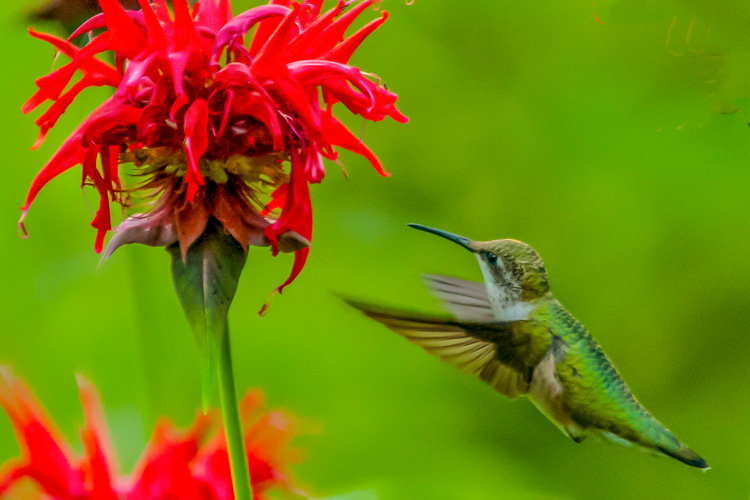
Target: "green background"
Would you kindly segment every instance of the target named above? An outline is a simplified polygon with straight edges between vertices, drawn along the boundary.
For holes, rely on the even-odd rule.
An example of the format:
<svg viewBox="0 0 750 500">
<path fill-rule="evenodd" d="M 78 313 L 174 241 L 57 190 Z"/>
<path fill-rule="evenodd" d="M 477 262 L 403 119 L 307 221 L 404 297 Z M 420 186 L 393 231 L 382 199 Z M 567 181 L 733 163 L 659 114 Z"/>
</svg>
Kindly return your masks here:
<svg viewBox="0 0 750 500">
<path fill-rule="evenodd" d="M 231 315 L 238 387 L 263 387 L 270 406 L 289 409 L 315 431 L 297 440 L 307 457 L 295 470 L 302 483 L 321 497 L 355 491 L 387 500 L 485 499 L 748 498 L 750 422 L 748 303 L 750 295 L 750 133 L 738 99 L 750 95 L 750 4 L 743 1 L 597 1 L 595 18 L 591 2 L 438 0 L 386 1 L 391 19 L 365 43 L 352 62 L 383 77 L 411 123 L 349 121 L 393 173 L 381 179 L 361 157 L 342 153 L 349 180 L 331 163 L 324 183 L 312 187 L 315 218 L 314 246 L 306 269 L 261 319 L 256 313 L 272 288 L 286 278 L 292 258 L 252 248 Z M 104 90 L 87 91 L 67 112 L 40 151 L 28 151 L 37 134 L 32 119 L 18 110 L 52 62 L 52 49 L 26 35 L 21 5 L 2 6 L 3 77 L 0 82 L 2 177 L 0 184 L 0 360 L 26 379 L 77 450 L 82 422 L 74 375 L 81 372 L 98 386 L 123 469 L 129 471 L 142 451 L 157 416 L 163 415 L 186 427 L 200 405 L 199 373 L 192 338 L 172 287 L 166 251 L 140 246 L 126 246 L 101 268 L 93 251 L 94 230 L 88 226 L 98 196 L 88 188 L 81 194 L 78 167 L 57 178 L 41 193 L 27 220 L 31 238 L 21 241 L 15 232 L 19 206 L 34 175 L 71 130 L 106 95 Z M 438 304 L 421 288 L 419 273 L 433 272 L 480 280 L 476 262 L 456 245 L 404 227 L 409 221 L 434 226 L 476 239 L 515 238 L 532 244 L 545 260 L 554 294 L 589 328 L 644 405 L 713 466 L 708 473 L 591 438 L 579 446 L 564 436 L 525 399 L 511 403 L 480 382 L 458 372 L 342 304 L 331 292 L 437 311 Z M 19 453 L 8 420 L 0 416 L 0 461 Z M 235 13 L 258 3 L 235 1 Z"/>
</svg>

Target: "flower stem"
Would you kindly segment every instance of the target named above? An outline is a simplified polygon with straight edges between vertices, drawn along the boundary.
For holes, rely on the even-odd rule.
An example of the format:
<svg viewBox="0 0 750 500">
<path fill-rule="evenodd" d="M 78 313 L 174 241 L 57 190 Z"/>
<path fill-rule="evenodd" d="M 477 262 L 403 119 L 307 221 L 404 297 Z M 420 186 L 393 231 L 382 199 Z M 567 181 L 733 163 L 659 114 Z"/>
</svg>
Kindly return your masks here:
<svg viewBox="0 0 750 500">
<path fill-rule="evenodd" d="M 226 330 L 221 343 L 218 362 L 219 388 L 223 422 L 228 451 L 235 500 L 252 500 L 253 496 L 249 473 L 249 469 L 246 451 L 239 415 L 239 411 L 234 382 L 234 378 L 231 355 L 231 348 L 229 330 L 227 325 Z"/>
</svg>

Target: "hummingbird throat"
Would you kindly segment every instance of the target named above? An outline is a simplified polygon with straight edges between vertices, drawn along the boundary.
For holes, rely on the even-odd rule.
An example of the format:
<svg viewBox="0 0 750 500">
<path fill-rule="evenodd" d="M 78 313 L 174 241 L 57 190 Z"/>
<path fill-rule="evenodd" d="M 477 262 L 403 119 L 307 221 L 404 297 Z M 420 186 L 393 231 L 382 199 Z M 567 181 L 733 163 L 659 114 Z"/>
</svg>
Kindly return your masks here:
<svg viewBox="0 0 750 500">
<path fill-rule="evenodd" d="M 515 286 L 509 278 L 498 284 L 498 279 L 483 259 L 477 254 L 477 259 L 479 263 L 483 276 L 489 299 L 495 318 L 499 321 L 520 321 L 527 320 L 531 311 L 535 308 L 535 305 L 522 300 L 520 285 Z"/>
</svg>

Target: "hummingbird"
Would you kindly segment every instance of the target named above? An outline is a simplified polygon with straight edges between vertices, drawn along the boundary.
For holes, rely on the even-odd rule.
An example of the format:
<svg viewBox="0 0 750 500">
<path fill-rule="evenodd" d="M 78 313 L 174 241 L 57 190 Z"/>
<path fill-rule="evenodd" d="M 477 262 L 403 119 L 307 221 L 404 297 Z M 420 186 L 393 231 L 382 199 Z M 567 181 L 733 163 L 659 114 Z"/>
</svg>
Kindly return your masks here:
<svg viewBox="0 0 750 500">
<path fill-rule="evenodd" d="M 657 455 L 669 456 L 695 468 L 709 469 L 707 462 L 680 441 L 638 402 L 614 366 L 582 324 L 567 311 L 551 293 L 546 270 L 538 253 L 526 243 L 510 239 L 476 241 L 441 230 L 417 224 L 408 224 L 413 228 L 443 237 L 470 251 L 477 258 L 485 283 L 438 275 L 424 275 L 423 279 L 432 293 L 443 302 L 451 316 L 410 313 L 372 305 L 364 302 L 344 299 L 351 305 L 423 349 L 466 372 L 476 375 L 499 392 L 512 399 L 526 395 L 539 410 L 563 432 L 578 444 L 590 435 L 597 435 L 620 444 L 633 445 Z"/>
</svg>

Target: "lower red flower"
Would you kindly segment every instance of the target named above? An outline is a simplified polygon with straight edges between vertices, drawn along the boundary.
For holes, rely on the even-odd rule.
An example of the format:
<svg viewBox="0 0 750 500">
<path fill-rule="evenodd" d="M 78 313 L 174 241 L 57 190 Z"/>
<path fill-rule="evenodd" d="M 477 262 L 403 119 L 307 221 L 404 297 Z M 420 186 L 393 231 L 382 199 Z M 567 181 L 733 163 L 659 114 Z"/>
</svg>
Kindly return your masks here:
<svg viewBox="0 0 750 500">
<path fill-rule="evenodd" d="M 3 378 L 0 382 L 0 404 L 10 419 L 22 450 L 23 456 L 6 464 L 0 471 L 0 499 L 11 499 L 25 493 L 24 498 L 42 499 L 111 500 L 121 499 L 134 500 L 229 500 L 234 498 L 226 446 L 222 432 L 215 432 L 217 420 L 213 414 L 198 415 L 192 427 L 186 431 L 176 431 L 166 419 L 157 423 L 152 438 L 131 476 L 122 475 L 117 467 L 97 392 L 92 384 L 79 377 L 78 385 L 86 422 L 81 434 L 84 450 L 83 456 L 76 456 L 40 407 L 24 383 L 3 370 Z M 294 432 L 294 421 L 283 412 L 262 412 L 263 398 L 259 391 L 249 391 L 243 400 L 240 409 L 255 500 L 265 500 L 268 491 L 277 488 L 293 491 L 285 465 L 296 460 L 296 452 L 288 446 Z M 33 492 L 23 491 L 29 484 L 21 484 L 25 477 L 33 482 Z"/>
</svg>

